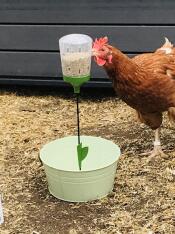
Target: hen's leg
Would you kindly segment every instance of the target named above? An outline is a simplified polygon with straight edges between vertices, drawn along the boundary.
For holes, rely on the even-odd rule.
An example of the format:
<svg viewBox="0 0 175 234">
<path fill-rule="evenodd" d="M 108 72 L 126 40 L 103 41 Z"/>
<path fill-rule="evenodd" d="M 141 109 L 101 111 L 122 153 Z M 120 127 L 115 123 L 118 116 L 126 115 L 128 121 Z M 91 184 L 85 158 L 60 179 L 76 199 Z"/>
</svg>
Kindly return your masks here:
<svg viewBox="0 0 175 234">
<path fill-rule="evenodd" d="M 149 158 L 151 158 L 157 155 L 165 156 L 165 154 L 162 149 L 159 135 L 160 133 L 160 128 L 159 128 L 155 130 L 155 140 L 153 144 L 154 144 L 154 146 L 153 150 L 152 150 L 150 155 Z"/>
</svg>

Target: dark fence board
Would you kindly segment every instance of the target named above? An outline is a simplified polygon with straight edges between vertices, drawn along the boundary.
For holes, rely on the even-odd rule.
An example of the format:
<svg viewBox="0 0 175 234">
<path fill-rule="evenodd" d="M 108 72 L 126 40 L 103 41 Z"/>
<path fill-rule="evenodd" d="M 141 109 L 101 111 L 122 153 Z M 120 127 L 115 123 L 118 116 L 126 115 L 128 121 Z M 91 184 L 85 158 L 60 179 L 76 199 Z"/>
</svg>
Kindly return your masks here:
<svg viewBox="0 0 175 234">
<path fill-rule="evenodd" d="M 0 75 L 3 76 L 5 75 L 10 76 L 32 76 L 51 77 L 56 77 L 61 76 L 61 72 L 59 53 L 53 53 L 33 52 L 0 52 Z"/>
<path fill-rule="evenodd" d="M 149 0 L 145 1 L 135 0 L 129 1 L 131 0 L 96 0 L 98 1 L 90 0 L 78 0 L 74 1 L 70 0 L 37 0 L 0 0 L 0 23 L 42 23 L 49 24 L 47 23 L 68 24 L 79 24 L 80 22 L 83 24 L 175 24 L 174 20 L 175 8 L 175 1 Z"/>
<path fill-rule="evenodd" d="M 167 36 L 172 42 L 175 38 L 175 26 L 135 26 L 73 26 L 41 25 L 14 25 L 0 25 L 0 50 L 20 50 L 43 51 L 58 51 L 59 47 L 58 42 L 59 38 L 66 34 L 73 33 L 82 33 L 87 34 L 94 38 L 107 35 L 112 45 L 116 46 L 122 50 L 128 52 L 137 52 L 150 51 L 154 50 L 161 45 L 164 41 L 164 37 Z"/>
</svg>

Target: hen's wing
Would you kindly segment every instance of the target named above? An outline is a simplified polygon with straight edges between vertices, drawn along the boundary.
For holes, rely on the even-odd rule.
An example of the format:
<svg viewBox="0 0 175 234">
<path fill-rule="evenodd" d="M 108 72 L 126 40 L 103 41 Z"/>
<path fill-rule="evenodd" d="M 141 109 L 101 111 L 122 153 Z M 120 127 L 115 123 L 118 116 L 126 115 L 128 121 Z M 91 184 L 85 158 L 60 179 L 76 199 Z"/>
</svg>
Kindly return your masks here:
<svg viewBox="0 0 175 234">
<path fill-rule="evenodd" d="M 138 55 L 131 59 L 140 66 L 142 66 L 148 71 L 152 73 L 165 75 L 173 79 L 175 79 L 175 47 L 173 47 L 172 43 L 169 42 L 167 38 L 165 43 L 162 47 L 158 49 L 153 53 L 146 53 L 139 55 Z"/>
</svg>

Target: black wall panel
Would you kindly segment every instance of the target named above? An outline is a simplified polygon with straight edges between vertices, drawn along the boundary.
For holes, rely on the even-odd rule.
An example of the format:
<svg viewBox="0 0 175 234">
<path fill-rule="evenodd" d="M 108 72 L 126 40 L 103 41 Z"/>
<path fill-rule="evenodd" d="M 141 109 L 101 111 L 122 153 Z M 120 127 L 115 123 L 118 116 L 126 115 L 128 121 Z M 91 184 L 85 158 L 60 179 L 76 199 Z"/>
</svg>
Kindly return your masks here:
<svg viewBox="0 0 175 234">
<path fill-rule="evenodd" d="M 62 36 L 71 33 L 84 33 L 89 35 L 93 38 L 107 35 L 111 44 L 117 47 L 131 56 L 140 53 L 153 51 L 161 45 L 164 41 L 166 35 L 173 43 L 175 39 L 175 1 L 149 0 L 145 1 L 141 0 L 76 0 L 77 1 L 68 0 L 0 0 L 0 83 L 38 84 L 42 85 L 51 84 L 55 85 L 63 84 L 60 61 L 58 40 Z M 107 86 L 111 85 L 104 71 L 93 63 L 92 70 L 92 78 L 89 84 L 100 86 L 100 85 Z"/>
</svg>

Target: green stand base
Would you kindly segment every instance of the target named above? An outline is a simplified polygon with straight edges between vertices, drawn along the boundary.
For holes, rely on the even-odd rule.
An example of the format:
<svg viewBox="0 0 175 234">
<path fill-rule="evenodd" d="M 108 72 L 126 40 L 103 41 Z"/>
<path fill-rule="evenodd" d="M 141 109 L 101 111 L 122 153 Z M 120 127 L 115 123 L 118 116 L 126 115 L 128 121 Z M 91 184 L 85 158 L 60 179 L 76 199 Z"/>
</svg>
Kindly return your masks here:
<svg viewBox="0 0 175 234">
<path fill-rule="evenodd" d="M 90 80 L 90 76 L 73 77 L 64 76 L 63 75 L 63 80 L 66 82 L 70 83 L 73 87 L 74 89 L 74 93 L 80 93 L 80 86 Z"/>
</svg>

